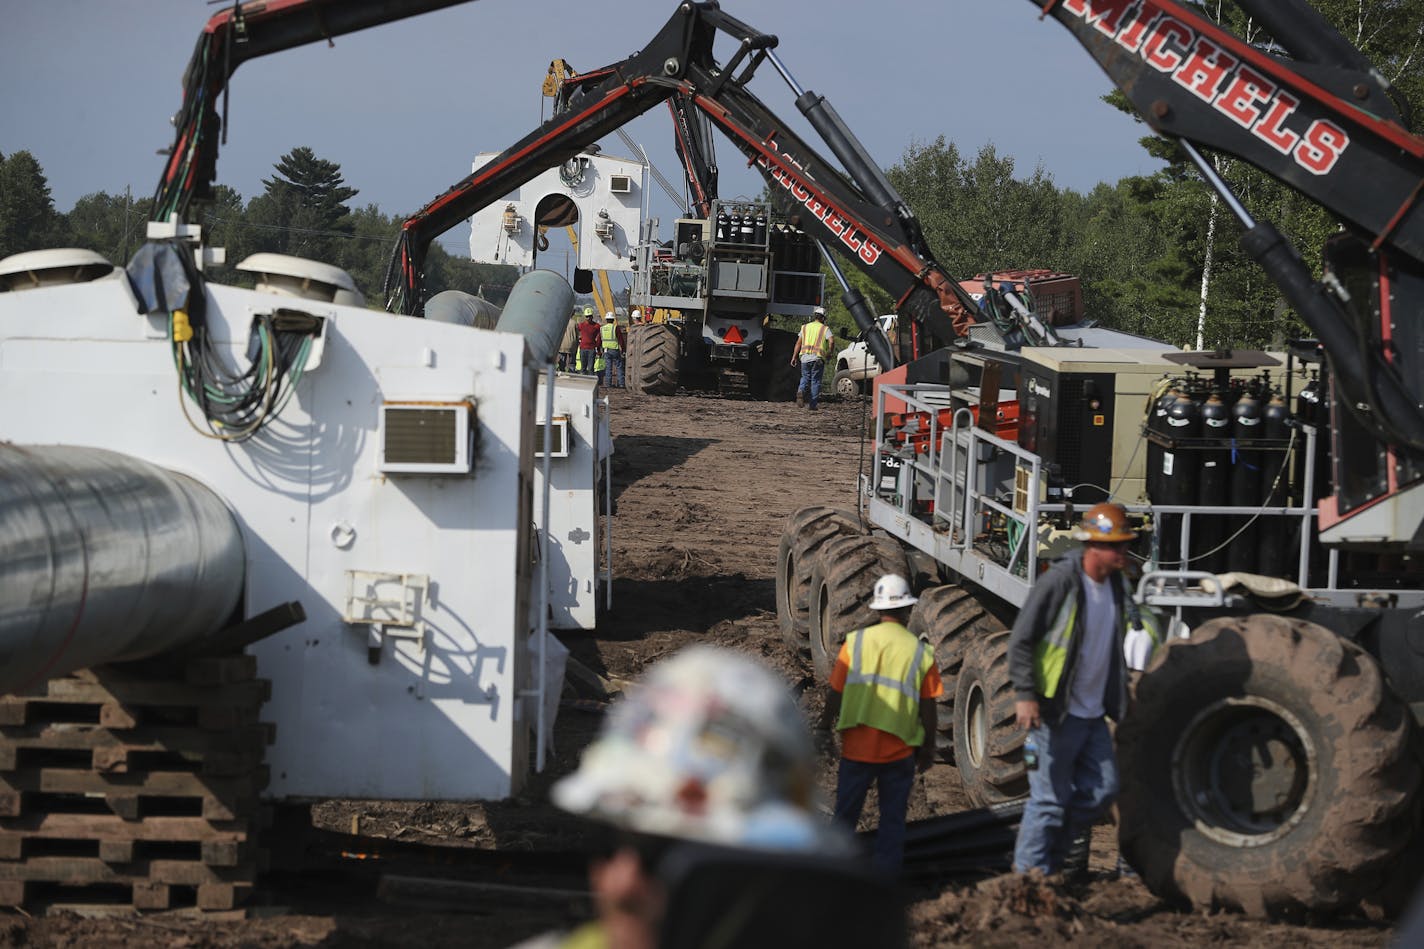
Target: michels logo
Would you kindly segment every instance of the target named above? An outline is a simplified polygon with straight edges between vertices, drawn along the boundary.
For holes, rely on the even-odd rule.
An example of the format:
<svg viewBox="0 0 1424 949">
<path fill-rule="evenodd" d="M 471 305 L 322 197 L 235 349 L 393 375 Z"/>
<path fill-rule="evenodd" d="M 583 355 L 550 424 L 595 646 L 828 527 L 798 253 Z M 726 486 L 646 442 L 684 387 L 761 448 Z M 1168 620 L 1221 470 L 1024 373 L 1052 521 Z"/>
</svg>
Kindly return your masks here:
<svg viewBox="0 0 1424 949">
<path fill-rule="evenodd" d="M 757 155 L 756 164 L 767 171 L 779 183 L 791 193 L 792 197 L 803 205 L 814 215 L 866 264 L 873 266 L 884 251 L 875 241 L 859 232 L 855 224 L 847 220 L 847 216 L 814 192 L 788 166 L 800 167 L 791 156 L 781 153 L 774 141 L 767 141 L 768 147 L 774 150 L 787 164 L 774 163 L 763 154 Z"/>
<path fill-rule="evenodd" d="M 1319 176 L 1330 172 L 1351 142 L 1345 130 L 1329 120 L 1316 119 L 1301 133 L 1285 126 L 1302 102 L 1170 14 L 1151 0 L 1064 0 L 1062 7 L 1164 74 L 1281 154 L 1290 156 L 1299 167 Z"/>
</svg>

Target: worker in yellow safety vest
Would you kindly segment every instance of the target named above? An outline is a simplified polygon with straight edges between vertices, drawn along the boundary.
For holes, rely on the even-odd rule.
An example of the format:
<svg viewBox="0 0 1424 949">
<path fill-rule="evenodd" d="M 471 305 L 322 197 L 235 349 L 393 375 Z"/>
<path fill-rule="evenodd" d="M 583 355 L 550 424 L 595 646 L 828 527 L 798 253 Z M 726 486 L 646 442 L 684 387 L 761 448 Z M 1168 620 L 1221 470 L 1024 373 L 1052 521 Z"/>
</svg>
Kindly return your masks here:
<svg viewBox="0 0 1424 949">
<path fill-rule="evenodd" d="M 905 627 L 916 599 L 904 577 L 889 573 L 876 582 L 869 608 L 879 614 L 879 623 L 850 633 L 842 646 L 832 672 L 821 724 L 823 731 L 833 724 L 843 740 L 834 811 L 836 820 L 854 830 L 871 783 L 878 785 L 879 823 L 872 854 L 872 867 L 888 878 L 898 874 L 902 861 L 908 800 L 916 771 L 925 772 L 933 762 L 937 722 L 936 699 L 944 690 L 932 647 Z"/>
<path fill-rule="evenodd" d="M 625 330 L 616 323 L 615 314 L 611 311 L 605 314 L 605 321 L 600 330 L 600 337 L 602 353 L 606 360 L 606 373 L 605 384 L 610 388 L 625 388 L 624 369 L 624 354 L 626 347 Z"/>
<path fill-rule="evenodd" d="M 800 364 L 801 376 L 796 398 L 798 407 L 807 405 L 809 396 L 809 408 L 814 411 L 818 409 L 822 381 L 826 361 L 834 349 L 834 338 L 831 330 L 824 321 L 825 311 L 823 307 L 815 306 L 810 318 L 799 331 L 791 359 L 791 365 Z"/>
<path fill-rule="evenodd" d="M 1009 675 L 1015 694 L 1015 723 L 1028 734 L 1023 748 L 1030 795 L 1021 820 L 1014 858 L 1014 870 L 1085 876 L 1091 827 L 1117 797 L 1118 775 L 1108 717 L 1120 722 L 1127 708 L 1129 674 L 1144 669 L 1161 637 L 1158 619 L 1135 602 L 1122 574 L 1136 535 L 1121 504 L 1102 502 L 1089 508 L 1073 536 L 1083 547 L 1050 565 L 1034 582 L 1014 624 L 1009 645 Z"/>
</svg>

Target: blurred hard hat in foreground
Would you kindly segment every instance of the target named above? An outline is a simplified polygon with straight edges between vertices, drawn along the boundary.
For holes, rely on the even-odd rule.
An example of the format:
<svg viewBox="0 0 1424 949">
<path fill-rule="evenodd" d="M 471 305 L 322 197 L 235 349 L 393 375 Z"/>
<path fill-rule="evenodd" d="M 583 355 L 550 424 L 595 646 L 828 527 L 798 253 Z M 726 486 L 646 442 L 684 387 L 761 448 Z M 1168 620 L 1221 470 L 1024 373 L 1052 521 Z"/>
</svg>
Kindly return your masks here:
<svg viewBox="0 0 1424 949">
<path fill-rule="evenodd" d="M 719 647 L 694 646 L 652 668 L 644 679 L 612 706 L 598 738 L 586 751 L 577 771 L 552 786 L 554 804 L 633 832 L 769 850 L 842 852 L 850 840 L 813 812 L 815 753 L 808 728 L 786 685 L 769 670 L 745 655 Z"/>
</svg>

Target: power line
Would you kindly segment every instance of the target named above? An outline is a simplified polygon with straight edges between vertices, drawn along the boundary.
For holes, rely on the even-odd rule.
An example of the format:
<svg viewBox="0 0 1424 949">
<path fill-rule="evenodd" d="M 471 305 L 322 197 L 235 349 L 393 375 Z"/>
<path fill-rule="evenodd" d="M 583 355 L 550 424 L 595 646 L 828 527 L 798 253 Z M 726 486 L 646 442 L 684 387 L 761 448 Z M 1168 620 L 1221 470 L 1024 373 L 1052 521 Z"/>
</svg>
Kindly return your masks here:
<svg viewBox="0 0 1424 949">
<path fill-rule="evenodd" d="M 223 218 L 214 218 L 209 221 L 210 226 L 233 226 L 241 228 L 272 231 L 314 236 L 320 236 L 372 242 L 393 243 L 398 239 L 398 235 L 392 236 L 383 236 L 365 235 L 322 229 L 260 223 L 237 219 Z M 439 244 L 449 253 L 463 253 L 463 247 L 455 251 L 438 236 L 434 242 Z"/>
</svg>

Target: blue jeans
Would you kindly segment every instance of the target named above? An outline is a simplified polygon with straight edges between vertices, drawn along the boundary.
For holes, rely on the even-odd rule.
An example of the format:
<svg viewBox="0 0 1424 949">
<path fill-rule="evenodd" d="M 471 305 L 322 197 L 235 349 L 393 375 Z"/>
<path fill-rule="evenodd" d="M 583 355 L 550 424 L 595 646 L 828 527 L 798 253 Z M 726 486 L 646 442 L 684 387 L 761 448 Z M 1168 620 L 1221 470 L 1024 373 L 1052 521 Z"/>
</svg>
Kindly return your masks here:
<svg viewBox="0 0 1424 949">
<path fill-rule="evenodd" d="M 1021 873 L 1037 868 L 1048 874 L 1060 872 L 1068 846 L 1074 835 L 1090 828 L 1116 797 L 1119 784 L 1112 741 L 1105 718 L 1087 719 L 1068 715 L 1060 725 L 1045 723 L 1029 732 L 1038 749 L 1038 767 L 1028 772 L 1030 795 L 1021 820 L 1013 862 L 1014 870 Z"/>
<path fill-rule="evenodd" d="M 594 367 L 598 354 L 598 350 L 580 348 L 579 353 L 579 366 L 578 370 L 581 374 L 594 375 L 595 371 Z"/>
<path fill-rule="evenodd" d="M 606 362 L 605 377 L 605 384 L 609 387 L 625 387 L 623 351 L 619 350 L 603 350 Z"/>
<path fill-rule="evenodd" d="M 880 820 L 872 853 L 872 865 L 875 871 L 889 878 L 897 877 L 902 864 L 908 802 L 916 771 L 914 754 L 903 759 L 886 763 L 868 763 L 841 758 L 836 794 L 835 819 L 854 832 L 872 781 L 878 786 Z"/>
<path fill-rule="evenodd" d="M 819 402 L 822 380 L 824 372 L 824 361 L 820 359 L 801 362 L 801 377 L 798 389 L 798 395 L 809 392 L 809 404 L 815 408 Z"/>
</svg>

